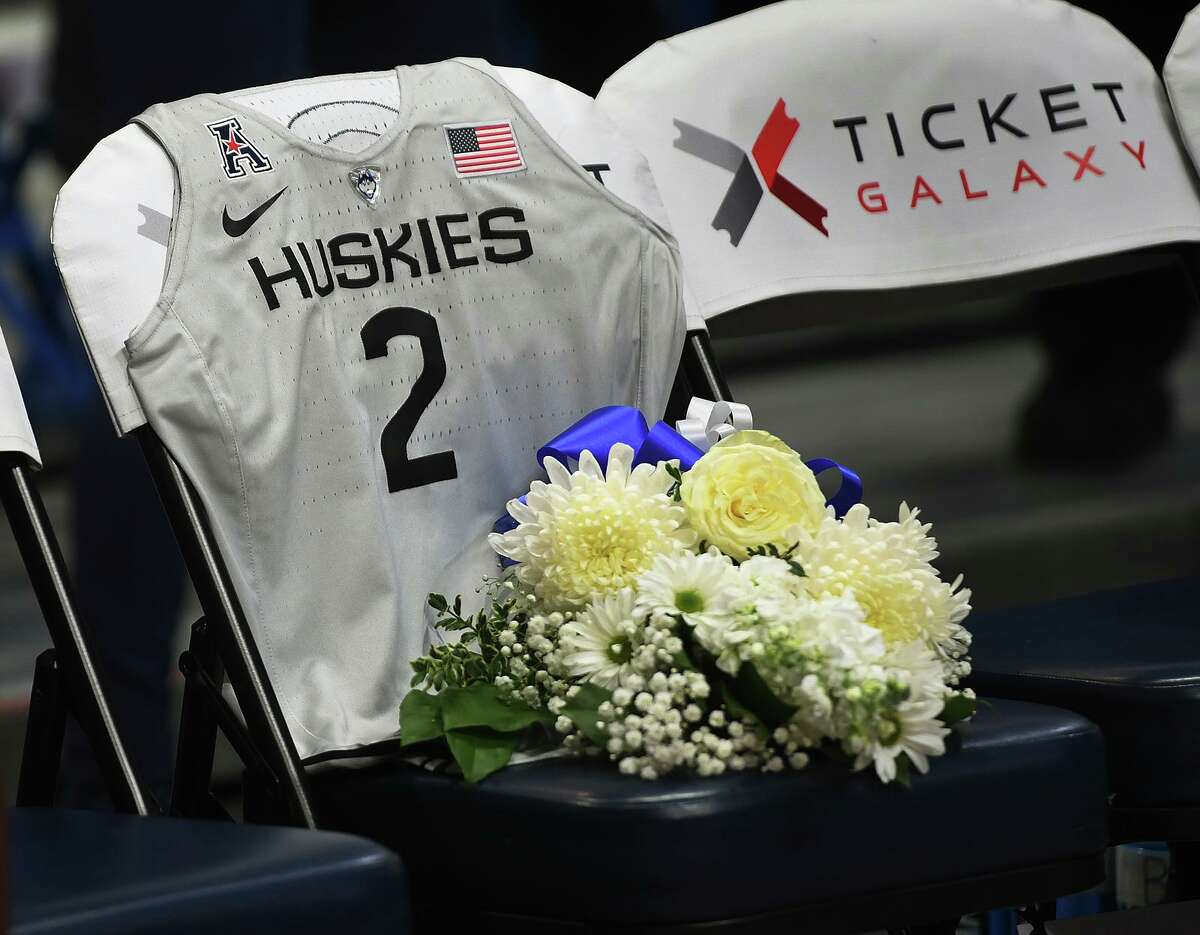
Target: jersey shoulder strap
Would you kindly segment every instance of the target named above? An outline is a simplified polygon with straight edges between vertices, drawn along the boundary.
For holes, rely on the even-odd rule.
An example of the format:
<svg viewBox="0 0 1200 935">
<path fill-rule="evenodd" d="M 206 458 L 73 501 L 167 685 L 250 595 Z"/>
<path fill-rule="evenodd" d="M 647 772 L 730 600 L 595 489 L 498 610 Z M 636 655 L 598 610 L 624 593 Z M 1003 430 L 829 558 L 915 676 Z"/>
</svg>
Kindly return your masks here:
<svg viewBox="0 0 1200 935">
<path fill-rule="evenodd" d="M 245 114 L 237 112 L 212 95 L 199 95 L 174 102 L 154 105 L 133 120 L 157 139 L 175 163 L 180 182 L 200 187 L 226 181 L 254 178 L 273 171 L 277 165 L 269 150 L 274 148 L 258 126 L 250 126 Z"/>
</svg>

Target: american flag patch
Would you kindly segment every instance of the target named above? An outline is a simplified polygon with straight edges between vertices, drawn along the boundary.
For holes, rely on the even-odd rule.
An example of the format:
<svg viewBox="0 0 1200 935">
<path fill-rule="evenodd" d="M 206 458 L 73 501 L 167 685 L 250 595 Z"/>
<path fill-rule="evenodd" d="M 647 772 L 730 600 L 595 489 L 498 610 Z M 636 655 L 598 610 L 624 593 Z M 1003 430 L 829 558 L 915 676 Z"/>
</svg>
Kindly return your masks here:
<svg viewBox="0 0 1200 935">
<path fill-rule="evenodd" d="M 448 143 L 458 178 L 466 178 L 515 172 L 526 168 L 511 122 L 498 120 L 479 123 L 445 125 Z"/>
</svg>

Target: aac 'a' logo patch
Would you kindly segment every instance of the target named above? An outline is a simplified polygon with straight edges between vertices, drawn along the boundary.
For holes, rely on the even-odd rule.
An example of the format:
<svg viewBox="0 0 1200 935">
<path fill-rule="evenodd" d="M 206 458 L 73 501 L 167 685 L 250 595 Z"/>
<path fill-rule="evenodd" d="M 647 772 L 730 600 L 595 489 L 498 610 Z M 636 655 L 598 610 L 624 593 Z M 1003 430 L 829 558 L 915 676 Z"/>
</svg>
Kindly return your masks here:
<svg viewBox="0 0 1200 935">
<path fill-rule="evenodd" d="M 247 165 L 252 173 L 263 173 L 272 171 L 273 167 L 269 158 L 243 133 L 239 120 L 235 117 L 231 116 L 205 125 L 216 139 L 226 176 L 231 179 L 245 177 Z"/>
</svg>

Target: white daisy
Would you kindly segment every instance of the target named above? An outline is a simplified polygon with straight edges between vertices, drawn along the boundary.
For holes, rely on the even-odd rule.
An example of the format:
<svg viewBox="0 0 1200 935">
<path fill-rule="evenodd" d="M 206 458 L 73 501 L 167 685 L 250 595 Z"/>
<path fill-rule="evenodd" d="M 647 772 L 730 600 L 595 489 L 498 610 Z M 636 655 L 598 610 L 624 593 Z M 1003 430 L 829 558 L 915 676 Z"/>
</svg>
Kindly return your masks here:
<svg viewBox="0 0 1200 935">
<path fill-rule="evenodd" d="M 873 763 L 880 780 L 886 783 L 895 779 L 897 774 L 896 759 L 904 753 L 916 769 L 923 774 L 929 770 L 929 757 L 945 754 L 945 737 L 951 732 L 937 717 L 944 705 L 941 697 L 908 699 L 899 705 L 891 722 L 892 736 L 870 743 L 857 757 L 853 768 L 859 770 Z"/>
<path fill-rule="evenodd" d="M 691 626 L 696 626 L 725 615 L 728 609 L 728 592 L 736 581 L 736 573 L 730 559 L 714 549 L 706 554 L 661 555 L 637 580 L 637 608 L 645 614 L 659 613 L 680 616 Z"/>
<path fill-rule="evenodd" d="M 578 471 L 571 472 L 553 457 L 544 460 L 549 482 L 534 481 L 523 505 L 519 500 L 509 501 L 508 512 L 519 524 L 507 533 L 488 536 L 494 551 L 517 562 L 514 572 L 521 583 L 534 592 L 544 608 L 563 610 L 581 608 L 597 595 L 610 593 L 630 585 L 662 554 L 676 554 L 693 545 L 696 536 L 686 524 L 686 510 L 666 494 L 673 481 L 667 470 L 646 464 L 631 468 L 634 452 L 629 445 L 617 444 L 611 448 L 606 473 L 588 450 L 581 454 Z"/>
<path fill-rule="evenodd" d="M 883 723 L 879 736 L 858 755 L 854 768 L 859 769 L 873 763 L 880 780 L 888 783 L 896 777 L 896 760 L 903 753 L 922 775 L 929 770 L 929 757 L 945 754 L 945 737 L 951 732 L 938 718 L 944 706 L 947 691 L 943 680 L 941 663 L 937 655 L 918 639 L 907 644 L 889 649 L 884 664 L 889 675 L 899 678 L 909 686 L 909 695 Z"/>
<path fill-rule="evenodd" d="M 935 698 L 944 698 L 950 690 L 945 683 L 941 661 L 934 651 L 919 640 L 889 648 L 881 663 L 892 673 L 902 678 L 910 687 L 912 697 Z"/>
<path fill-rule="evenodd" d="M 640 643 L 641 626 L 635 618 L 634 593 L 630 588 L 623 588 L 592 603 L 573 621 L 562 626 L 559 636 L 563 662 L 570 678 L 590 681 L 610 689 L 616 689 L 634 670 L 631 661 Z"/>
</svg>

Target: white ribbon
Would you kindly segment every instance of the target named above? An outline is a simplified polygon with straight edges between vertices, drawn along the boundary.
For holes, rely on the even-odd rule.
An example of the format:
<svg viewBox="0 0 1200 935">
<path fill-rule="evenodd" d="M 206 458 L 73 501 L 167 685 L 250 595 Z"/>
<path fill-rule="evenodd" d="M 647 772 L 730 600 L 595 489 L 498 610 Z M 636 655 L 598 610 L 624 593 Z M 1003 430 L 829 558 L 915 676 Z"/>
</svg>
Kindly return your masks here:
<svg viewBox="0 0 1200 935">
<path fill-rule="evenodd" d="M 753 428 L 753 419 L 750 407 L 741 403 L 711 400 L 693 396 L 689 404 L 686 417 L 676 422 L 675 430 L 690 442 L 705 452 L 719 441 L 735 432 Z"/>
</svg>

